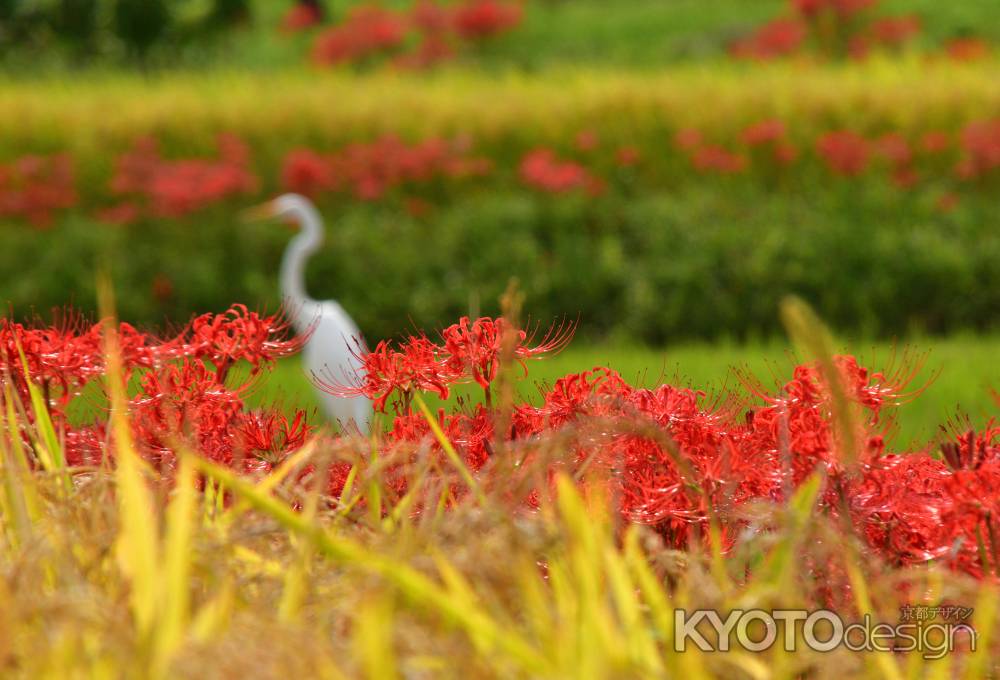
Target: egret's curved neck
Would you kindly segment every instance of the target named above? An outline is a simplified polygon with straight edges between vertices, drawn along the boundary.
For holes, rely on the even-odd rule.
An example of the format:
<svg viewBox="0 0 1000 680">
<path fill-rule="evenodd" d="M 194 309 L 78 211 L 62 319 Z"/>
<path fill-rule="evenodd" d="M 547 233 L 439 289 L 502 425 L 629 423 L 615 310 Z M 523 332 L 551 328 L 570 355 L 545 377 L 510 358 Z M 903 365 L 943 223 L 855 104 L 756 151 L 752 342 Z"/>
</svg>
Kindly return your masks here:
<svg viewBox="0 0 1000 680">
<path fill-rule="evenodd" d="M 284 254 L 281 270 L 281 287 L 285 302 L 290 308 L 295 319 L 310 315 L 315 302 L 306 292 L 305 273 L 308 258 L 318 250 L 324 239 L 323 228 L 318 214 L 311 206 L 301 205 L 296 207 L 293 218 L 300 223 L 301 233 L 291 241 Z"/>
</svg>

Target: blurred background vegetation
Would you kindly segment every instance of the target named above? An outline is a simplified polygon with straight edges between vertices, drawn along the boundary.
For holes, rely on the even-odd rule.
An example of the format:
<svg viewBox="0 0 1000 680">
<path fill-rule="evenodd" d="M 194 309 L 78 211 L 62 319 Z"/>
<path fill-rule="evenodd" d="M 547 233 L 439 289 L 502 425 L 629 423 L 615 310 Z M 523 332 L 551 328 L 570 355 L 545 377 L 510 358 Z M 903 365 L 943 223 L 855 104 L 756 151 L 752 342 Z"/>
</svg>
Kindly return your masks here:
<svg viewBox="0 0 1000 680">
<path fill-rule="evenodd" d="M 327 153 L 394 134 L 413 144 L 428 138 L 458 140 L 494 166 L 487 179 L 435 180 L 388 191 L 372 201 L 331 191 L 318 195 L 331 235 L 308 272 L 314 296 L 339 298 L 371 339 L 441 325 L 466 312 L 495 313 L 498 295 L 515 276 L 529 295 L 527 308 L 535 318 L 579 317 L 581 336 L 655 345 L 682 339 L 755 339 L 778 334 L 777 301 L 790 292 L 804 296 L 835 328 L 865 338 L 993 331 L 1000 302 L 1000 231 L 996 223 L 997 170 L 968 181 L 955 178 L 963 129 L 1000 117 L 1000 64 L 991 50 L 1000 37 L 1000 5 L 990 0 L 943 4 L 926 0 L 885 0 L 871 12 L 919 17 L 920 30 L 902 47 L 860 59 L 809 52 L 775 60 L 734 60 L 733 43 L 791 9 L 785 0 L 633 0 L 612 5 L 591 0 L 527 0 L 517 26 L 475 43 L 432 69 L 404 69 L 385 59 L 321 66 L 309 57 L 317 36 L 349 19 L 361 3 L 326 0 L 319 25 L 291 32 L 285 25 L 296 3 L 258 0 L 5 0 L 1 1 L 0 164 L 64 154 L 73 161 L 73 204 L 38 225 L 12 214 L 0 218 L 0 298 L 21 318 L 66 305 L 92 310 L 94 269 L 109 264 L 118 285 L 122 317 L 143 325 L 162 325 L 238 301 L 273 308 L 280 302 L 276 275 L 288 231 L 279 225 L 241 223 L 239 209 L 287 189 L 282 167 L 290 151 L 303 148 Z M 115 220 L 115 166 L 139 138 L 156 138 L 163 159 L 214 158 L 218 134 L 235 135 L 249 147 L 253 187 L 180 217 L 149 214 Z M 956 150 L 919 166 L 919 185 L 902 189 L 876 161 L 856 177 L 832 174 L 814 149 L 818 135 L 843 128 L 874 138 L 891 132 L 912 140 L 941 130 Z M 801 159 L 789 170 L 756 161 L 741 173 L 702 172 L 677 148 L 676 137 L 693 128 L 717 144 L 736 146 L 745 127 L 769 119 L 781 120 Z M 545 192 L 526 185 L 518 170 L 525 153 L 547 148 L 602 178 L 602 192 Z M 988 50 L 974 59 L 950 59 L 947 46 L 972 39 Z M 381 2 L 386 11 L 406 12 L 414 2 Z M 636 152 L 636 164 L 618 162 L 622 148 Z"/>
</svg>

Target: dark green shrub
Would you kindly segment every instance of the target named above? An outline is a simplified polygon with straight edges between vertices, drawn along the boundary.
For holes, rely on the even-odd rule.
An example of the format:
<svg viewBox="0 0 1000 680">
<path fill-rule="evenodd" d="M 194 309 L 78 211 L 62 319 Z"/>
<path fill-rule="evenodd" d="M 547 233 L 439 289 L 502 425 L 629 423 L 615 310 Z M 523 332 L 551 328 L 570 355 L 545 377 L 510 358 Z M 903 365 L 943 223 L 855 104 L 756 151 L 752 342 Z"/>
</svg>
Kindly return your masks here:
<svg viewBox="0 0 1000 680">
<path fill-rule="evenodd" d="M 153 46 L 164 37 L 169 28 L 171 14 L 166 0 L 114 0 L 113 13 L 113 25 L 116 36 L 121 40 L 131 55 L 141 59 L 145 57 Z"/>
</svg>

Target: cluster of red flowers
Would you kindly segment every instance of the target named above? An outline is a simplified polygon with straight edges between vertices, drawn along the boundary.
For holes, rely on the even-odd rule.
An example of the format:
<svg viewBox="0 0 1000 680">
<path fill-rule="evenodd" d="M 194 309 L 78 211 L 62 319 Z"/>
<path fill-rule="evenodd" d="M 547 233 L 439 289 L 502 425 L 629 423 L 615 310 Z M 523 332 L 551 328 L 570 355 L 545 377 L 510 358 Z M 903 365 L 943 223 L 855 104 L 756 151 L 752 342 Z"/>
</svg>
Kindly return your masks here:
<svg viewBox="0 0 1000 680">
<path fill-rule="evenodd" d="M 314 62 L 325 65 L 352 63 L 390 56 L 398 66 L 413 68 L 423 68 L 455 56 L 465 44 L 483 40 L 512 29 L 520 23 L 523 12 L 521 4 L 516 0 L 464 0 L 456 4 L 445 4 L 430 0 L 419 0 L 407 11 L 395 11 L 371 4 L 358 5 L 350 9 L 342 22 L 327 29 L 317 37 L 312 54 Z M 304 24 L 297 17 L 296 24 Z"/>
<path fill-rule="evenodd" d="M 229 465 L 238 458 L 253 470 L 263 469 L 301 445 L 308 431 L 303 414 L 297 412 L 290 421 L 279 411 L 246 411 L 242 398 L 252 379 L 276 360 L 299 351 L 303 341 L 301 337 L 290 337 L 288 323 L 279 315 L 264 316 L 236 304 L 222 315 L 205 314 L 194 319 L 177 334 L 165 339 L 139 331 L 124 322 L 114 328 L 126 381 L 138 377 L 140 390 L 129 402 L 135 439 L 149 459 L 168 470 L 174 463 L 170 443 L 192 434 L 192 445 L 209 457 Z M 80 427 L 71 426 L 66 407 L 87 385 L 107 372 L 103 339 L 107 324 L 88 324 L 75 317 L 61 326 L 29 326 L 0 318 L 0 383 L 11 385 L 13 395 L 23 404 L 30 404 L 29 384 L 36 385 L 48 405 L 52 419 L 65 435 L 65 454 L 68 465 L 100 465 L 106 449 L 107 429 L 104 422 Z M 238 385 L 232 385 L 230 370 L 236 361 L 245 361 L 250 368 Z"/>
<path fill-rule="evenodd" d="M 526 371 L 525 360 L 561 351 L 573 337 L 574 325 L 565 323 L 549 330 L 537 345 L 530 346 L 533 340 L 525 330 L 512 327 L 505 319 L 480 318 L 475 320 L 463 317 L 459 322 L 443 329 L 439 344 L 422 335 L 411 336 L 402 344 L 383 340 L 373 349 L 358 357 L 363 364 L 363 373 L 357 385 L 346 385 L 318 380 L 318 385 L 323 389 L 339 396 L 348 397 L 362 395 L 372 400 L 376 411 L 385 413 L 387 404 L 392 400 L 397 412 L 408 410 L 410 399 L 415 392 L 434 391 L 441 399 L 447 399 L 453 384 L 473 381 L 485 391 L 487 404 L 491 401 L 490 387 L 495 379 L 505 348 L 511 361 L 517 361 Z"/>
<path fill-rule="evenodd" d="M 964 154 L 957 168 L 959 175 L 966 179 L 974 179 L 983 177 L 1000 168 L 1000 118 L 989 121 L 974 122 L 968 125 L 962 130 L 960 143 Z"/>
<path fill-rule="evenodd" d="M 359 200 L 376 200 L 395 187 L 430 183 L 439 179 L 460 179 L 488 174 L 492 167 L 490 160 L 470 155 L 465 145 L 434 138 L 410 145 L 395 136 L 385 136 L 373 142 L 350 144 L 334 154 L 322 155 L 307 149 L 292 150 L 285 158 L 282 168 L 282 185 L 285 189 L 313 196 L 329 192 L 348 192 Z"/>
<path fill-rule="evenodd" d="M 559 159 L 551 149 L 540 148 L 527 153 L 521 160 L 519 171 L 522 181 L 529 186 L 550 193 L 563 193 L 582 190 L 591 195 L 598 195 L 604 192 L 605 183 L 578 162 Z"/>
<path fill-rule="evenodd" d="M 281 26 L 281 31 L 288 33 L 293 33 L 305 30 L 318 25 L 323 21 L 323 12 L 319 3 L 296 2 L 285 14 L 282 19 Z"/>
<path fill-rule="evenodd" d="M 51 224 L 54 212 L 73 207 L 77 200 L 73 169 L 69 158 L 65 154 L 47 157 L 30 155 L 0 166 L 0 217 L 14 217 L 27 220 L 36 226 L 43 227 Z"/>
<path fill-rule="evenodd" d="M 161 157 L 156 140 L 148 137 L 137 140 L 132 149 L 117 159 L 114 174 L 110 182 L 110 192 L 120 202 L 102 211 L 101 216 L 106 221 L 117 223 L 129 223 L 144 215 L 173 218 L 183 216 L 232 197 L 251 194 L 257 190 L 258 182 L 256 175 L 249 169 L 251 158 L 248 146 L 233 135 L 220 135 L 218 140 L 219 156 L 217 160 L 197 158 L 168 160 Z"/>
<path fill-rule="evenodd" d="M 588 483 L 608 484 L 624 520 L 651 526 L 671 545 L 681 549 L 706 536 L 710 521 L 718 521 L 726 551 L 748 532 L 767 531 L 749 510 L 750 503 L 786 503 L 797 487 L 818 472 L 824 481 L 818 511 L 843 520 L 885 563 L 901 567 L 935 560 L 977 577 L 998 573 L 1000 554 L 995 538 L 1000 527 L 1000 427 L 989 425 L 981 433 L 966 429 L 946 437 L 937 456 L 931 448 L 907 453 L 889 452 L 883 435 L 914 371 L 871 372 L 849 356 L 835 357 L 830 369 L 813 363 L 796 366 L 791 380 L 774 392 L 747 378 L 744 393 L 709 401 L 702 392 L 665 384 L 650 388 L 632 386 L 610 368 L 597 368 L 558 379 L 533 402 L 490 399 L 502 367 L 560 351 L 569 341 L 574 327 L 565 324 L 554 327 L 536 344 L 529 333 L 500 318 L 463 319 L 442 331 L 438 343 L 420 334 L 397 344 L 384 342 L 362 357 L 365 367 L 357 385 L 326 385 L 338 395 L 365 394 L 384 412 L 390 404 L 395 413 L 390 429 L 376 434 L 380 460 L 387 460 L 387 488 L 402 495 L 413 482 L 408 467 L 422 456 L 442 454 L 442 440 L 484 484 L 512 484 L 509 476 L 492 477 L 504 457 L 517 459 L 516 469 L 543 471 L 522 501 L 533 508 L 556 467 Z M 285 339 L 286 324 L 279 317 L 260 317 L 237 305 L 224 315 L 199 317 L 172 340 L 160 340 L 122 324 L 115 330 L 127 370 L 140 384 L 129 404 L 133 433 L 141 454 L 165 475 L 173 469 L 177 442 L 182 441 L 210 459 L 248 474 L 267 472 L 305 444 L 312 432 L 304 415 L 247 410 L 242 397 L 248 383 L 232 386 L 225 369 L 239 358 L 258 368 L 299 348 L 299 341 Z M 0 320 L 0 383 L 14 386 L 0 393 L 28 404 L 27 379 L 46 391 L 71 467 L 106 464 L 108 435 L 105 423 L 74 427 L 64 415 L 67 400 L 104 371 L 100 327 L 77 323 L 59 328 L 33 328 Z M 484 389 L 484 402 L 431 416 L 445 439 L 437 438 L 427 417 L 411 408 L 414 394 L 429 391 L 443 397 L 459 382 L 474 382 Z M 338 461 L 330 468 L 328 490 L 336 498 L 342 493 L 351 465 Z M 838 409 L 851 411 L 852 418 L 838 418 Z M 454 498 L 464 493 L 454 480 Z"/>
<path fill-rule="evenodd" d="M 871 12 L 879 0 L 791 0 L 791 15 L 778 17 L 757 28 L 753 33 L 733 43 L 730 47 L 730 53 L 737 58 L 764 60 L 783 57 L 798 53 L 808 44 L 827 56 L 849 55 L 854 58 L 864 58 L 874 49 L 898 49 L 921 31 L 921 20 L 915 15 L 872 17 Z"/>
<path fill-rule="evenodd" d="M 912 139 L 899 132 L 888 132 L 872 138 L 847 129 L 824 132 L 815 139 L 814 146 L 816 154 L 831 173 L 846 177 L 859 177 L 878 165 L 887 169 L 895 184 L 902 188 L 910 188 L 918 183 L 922 174 L 930 174 L 931 168 L 950 160 L 953 164 L 955 177 L 963 182 L 991 177 L 1000 166 L 1000 121 L 989 120 L 971 123 L 962 130 L 957 139 L 946 131 L 932 130 Z M 674 140 L 675 146 L 686 154 L 694 167 L 701 172 L 728 174 L 746 172 L 751 165 L 758 168 L 780 168 L 795 163 L 800 156 L 798 147 L 790 141 L 784 124 L 778 119 L 767 119 L 744 128 L 737 146 L 732 147 L 706 142 L 700 130 L 688 128 L 678 131 Z"/>
<path fill-rule="evenodd" d="M 779 174 L 808 157 L 817 159 L 834 175 L 859 178 L 874 170 L 885 171 L 899 188 L 913 188 L 926 179 L 942 179 L 948 167 L 956 183 L 986 182 L 1000 175 L 1000 119 L 973 120 L 958 131 L 930 130 L 912 134 L 890 130 L 874 136 L 843 128 L 821 132 L 813 138 L 797 139 L 781 119 L 767 118 L 751 123 L 728 141 L 695 128 L 682 128 L 674 134 L 673 145 L 699 174 Z M 431 204 L 427 193 L 466 179 L 511 175 L 495 171 L 498 161 L 474 152 L 469 138 L 450 140 L 434 137 L 409 143 L 392 134 L 369 141 L 349 144 L 331 153 L 297 148 L 284 155 L 279 182 L 282 189 L 312 196 L 339 195 L 363 201 L 383 200 L 400 192 L 407 208 L 416 215 L 427 211 Z M 97 212 L 104 222 L 124 224 L 143 218 L 175 218 L 256 192 L 260 186 L 246 144 L 229 134 L 220 138 L 218 159 L 192 158 L 169 160 L 162 158 L 155 141 L 144 137 L 118 158 L 107 188 L 114 202 Z M 634 145 L 606 145 L 592 128 L 578 132 L 567 150 L 539 146 L 522 154 L 511 172 L 522 185 L 544 194 L 582 193 L 591 196 L 602 196 L 617 177 L 632 183 L 653 166 Z M 44 157 L 29 156 L 0 167 L 0 218 L 24 219 L 44 228 L 59 210 L 75 207 L 79 202 L 70 160 L 66 156 Z"/>
<path fill-rule="evenodd" d="M 797 366 L 790 381 L 774 394 L 748 381 L 747 386 L 758 405 L 742 411 L 724 404 L 747 403 L 746 396 L 706 406 L 704 393 L 664 384 L 652 389 L 633 387 L 611 369 L 599 368 L 563 377 L 542 392 L 540 404 L 516 403 L 510 416 L 502 419 L 490 402 L 450 414 L 440 411 L 436 417 L 439 428 L 470 470 L 486 475 L 499 447 L 517 447 L 520 460 L 543 459 L 543 450 L 556 457 L 554 464 L 580 474 L 585 468 L 611 486 L 624 519 L 654 527 L 671 545 L 683 549 L 696 536 L 704 536 L 713 515 L 721 524 L 727 549 L 751 526 L 743 511 L 750 502 L 784 502 L 810 476 L 820 470 L 826 479 L 819 510 L 836 517 L 846 512 L 855 530 L 886 563 L 909 566 L 937 559 L 977 577 L 992 572 L 999 555 L 994 546 L 985 557 L 981 545 L 999 529 L 1000 427 L 988 426 L 982 433 L 964 432 L 941 445 L 941 458 L 926 450 L 902 454 L 887 453 L 883 433 L 890 419 L 885 412 L 898 405 L 913 371 L 899 370 L 892 375 L 872 372 L 847 355 L 834 359 L 840 388 L 859 415 L 852 431 L 842 432 L 835 427 L 833 390 L 817 363 Z M 375 398 L 384 410 L 390 394 L 405 395 L 428 390 L 446 398 L 449 384 L 457 380 L 474 380 L 488 390 L 495 378 L 505 334 L 512 329 L 501 319 L 462 320 L 442 333 L 443 345 L 415 336 L 398 347 L 380 345 L 366 364 L 362 383 L 355 392 Z M 393 401 L 397 416 L 383 440 L 384 454 L 422 442 L 439 451 L 427 420 L 412 411 L 408 397 Z M 558 349 L 569 339 L 563 327 L 538 346 L 529 348 L 521 331 L 509 345 L 510 356 L 522 359 Z"/>
</svg>

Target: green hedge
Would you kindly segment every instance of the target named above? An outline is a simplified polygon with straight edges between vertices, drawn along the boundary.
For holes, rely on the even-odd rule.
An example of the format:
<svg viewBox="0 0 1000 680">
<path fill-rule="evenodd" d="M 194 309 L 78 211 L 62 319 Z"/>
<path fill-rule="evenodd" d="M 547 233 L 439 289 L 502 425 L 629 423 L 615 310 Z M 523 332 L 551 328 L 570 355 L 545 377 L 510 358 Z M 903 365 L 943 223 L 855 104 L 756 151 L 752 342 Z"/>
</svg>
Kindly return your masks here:
<svg viewBox="0 0 1000 680">
<path fill-rule="evenodd" d="M 496 299 L 513 276 L 528 294 L 526 309 L 537 320 L 579 315 L 582 335 L 614 335 L 654 343 L 689 338 L 765 336 L 777 331 L 777 302 L 788 292 L 804 296 L 836 327 L 868 336 L 994 328 L 1000 304 L 1000 227 L 990 194 L 969 194 L 948 214 L 939 213 L 930 198 L 919 199 L 879 183 L 836 182 L 812 193 L 769 193 L 744 180 L 718 186 L 691 185 L 674 192 L 628 198 L 541 198 L 522 190 L 471 196 L 417 219 L 386 205 L 327 209 L 329 239 L 309 268 L 312 295 L 340 300 L 371 339 L 396 334 L 416 326 L 431 329 L 471 311 L 496 312 Z M 289 230 L 278 224 L 240 222 L 229 209 L 191 221 L 146 223 L 122 229 L 75 218 L 48 232 L 6 229 L 0 249 L 0 300 L 11 302 L 17 316 L 68 304 L 92 309 L 95 266 L 110 266 L 117 283 L 121 315 L 138 323 L 158 325 L 240 301 L 273 309 L 279 302 L 277 271 Z"/>
</svg>

